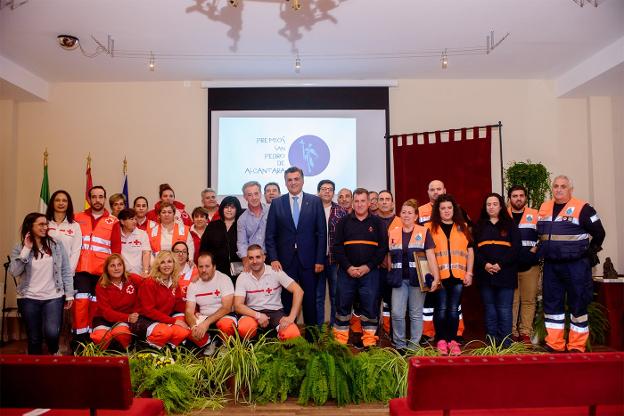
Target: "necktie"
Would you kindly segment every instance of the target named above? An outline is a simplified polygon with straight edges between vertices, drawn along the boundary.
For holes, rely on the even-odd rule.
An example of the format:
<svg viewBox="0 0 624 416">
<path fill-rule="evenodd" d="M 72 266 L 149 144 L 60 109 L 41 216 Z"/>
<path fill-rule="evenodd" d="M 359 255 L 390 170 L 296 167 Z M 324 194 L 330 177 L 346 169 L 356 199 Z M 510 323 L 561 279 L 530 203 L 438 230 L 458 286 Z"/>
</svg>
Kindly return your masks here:
<svg viewBox="0 0 624 416">
<path fill-rule="evenodd" d="M 295 227 L 297 227 L 299 218 L 300 210 L 298 202 L 299 197 L 297 196 L 293 196 L 293 207 L 292 214 Z"/>
</svg>

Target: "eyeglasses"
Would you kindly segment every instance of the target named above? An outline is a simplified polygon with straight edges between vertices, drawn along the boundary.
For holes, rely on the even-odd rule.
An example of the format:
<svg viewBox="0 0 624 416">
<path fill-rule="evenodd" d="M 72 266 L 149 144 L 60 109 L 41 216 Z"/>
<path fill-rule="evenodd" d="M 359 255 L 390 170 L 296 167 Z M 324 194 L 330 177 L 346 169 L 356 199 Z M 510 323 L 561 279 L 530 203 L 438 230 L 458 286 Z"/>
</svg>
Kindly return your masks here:
<svg viewBox="0 0 624 416">
<path fill-rule="evenodd" d="M 173 253 L 176 254 L 188 254 L 188 251 L 186 250 L 174 250 Z"/>
<path fill-rule="evenodd" d="M 320 191 L 328 191 L 333 192 L 334 190 L 333 188 L 329 187 L 322 187 L 321 186 Z"/>
</svg>

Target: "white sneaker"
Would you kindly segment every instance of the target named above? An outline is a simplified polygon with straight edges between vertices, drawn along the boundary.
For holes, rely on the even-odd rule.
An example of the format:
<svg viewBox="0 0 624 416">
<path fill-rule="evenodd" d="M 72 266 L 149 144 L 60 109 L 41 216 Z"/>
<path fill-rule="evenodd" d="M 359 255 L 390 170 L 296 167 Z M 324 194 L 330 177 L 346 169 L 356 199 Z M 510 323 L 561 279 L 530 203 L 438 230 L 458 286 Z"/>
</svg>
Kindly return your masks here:
<svg viewBox="0 0 624 416">
<path fill-rule="evenodd" d="M 216 350 L 217 347 L 216 342 L 212 341 L 204 348 L 203 353 L 204 356 L 211 356 L 215 354 Z"/>
</svg>

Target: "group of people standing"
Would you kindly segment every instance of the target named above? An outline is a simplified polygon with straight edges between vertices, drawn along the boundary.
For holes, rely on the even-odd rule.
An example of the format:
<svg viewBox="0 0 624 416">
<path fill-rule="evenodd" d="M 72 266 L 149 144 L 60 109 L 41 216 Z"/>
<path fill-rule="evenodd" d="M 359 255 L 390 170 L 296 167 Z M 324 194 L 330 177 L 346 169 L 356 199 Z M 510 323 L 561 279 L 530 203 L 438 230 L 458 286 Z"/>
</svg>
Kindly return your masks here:
<svg viewBox="0 0 624 416">
<path fill-rule="evenodd" d="M 317 195 L 303 193 L 304 171 L 294 166 L 283 172 L 288 193 L 281 197 L 278 183 L 245 182 L 241 190 L 248 207 L 244 211 L 237 197 L 227 196 L 219 204 L 213 189 L 202 191 L 202 205 L 188 214 L 168 184 L 160 185 L 159 200 L 151 211 L 146 197 L 136 197 L 130 209 L 121 193 L 109 197 L 111 212 L 105 210 L 106 192 L 100 185 L 89 189 L 90 208 L 74 215 L 70 194 L 61 190 L 52 195 L 46 214 L 28 213 L 21 227 L 21 241 L 11 253 L 10 272 L 18 278 L 18 306 L 27 328 L 29 354 L 42 354 L 44 338 L 48 353 L 58 353 L 63 308 L 72 309 L 74 343 L 93 341 L 102 347 L 127 348 L 135 337 L 156 348 L 186 342 L 211 353 L 218 337 L 210 336 L 211 329 L 224 336 L 254 336 L 260 331 L 275 329 L 280 340 L 301 336 L 296 321 L 301 311 L 305 326 L 318 326 L 325 322 L 325 295 L 329 292 L 330 322 L 335 339 L 340 343 L 359 342 L 366 348 L 377 344 L 380 331 L 387 333 L 397 349 L 416 348 L 425 335 L 442 354 L 460 354 L 462 288 L 476 282 L 483 298 L 486 333 L 493 342 L 508 343 L 511 335 L 527 343 L 531 334 L 539 277 L 538 260 L 544 259 L 544 303 L 548 348 L 561 352 L 567 347 L 563 338 L 564 301 L 566 293 L 572 316 L 567 349 L 583 351 L 588 332 L 586 308 L 591 298 L 591 262 L 606 236 L 594 208 L 572 197 L 572 182 L 562 175 L 553 181 L 554 201 L 545 202 L 539 212 L 527 207 L 527 190 L 515 185 L 508 192 L 509 208 L 500 194 L 487 194 L 478 220 L 473 223 L 441 181 L 435 180 L 428 185 L 429 203 L 420 206 L 415 199 L 407 199 L 396 213 L 391 191 L 370 192 L 363 188 L 340 190 L 335 203 L 335 183 L 328 179 L 318 182 Z M 350 332 L 361 332 L 361 337 L 350 337 Z"/>
</svg>

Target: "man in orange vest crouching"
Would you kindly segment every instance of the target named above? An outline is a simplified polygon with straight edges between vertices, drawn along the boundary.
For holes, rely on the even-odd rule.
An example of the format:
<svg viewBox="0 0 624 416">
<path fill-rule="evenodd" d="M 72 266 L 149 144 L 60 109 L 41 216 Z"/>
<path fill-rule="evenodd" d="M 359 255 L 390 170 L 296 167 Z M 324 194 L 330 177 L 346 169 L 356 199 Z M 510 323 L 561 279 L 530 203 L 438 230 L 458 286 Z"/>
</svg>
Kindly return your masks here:
<svg viewBox="0 0 624 416">
<path fill-rule="evenodd" d="M 573 183 L 567 176 L 559 175 L 553 180 L 552 191 L 554 199 L 543 203 L 539 211 L 537 227 L 540 241 L 538 252 L 544 259 L 543 286 L 543 296 L 546 331 L 546 348 L 555 352 L 566 351 L 566 341 L 564 337 L 565 313 L 565 304 L 566 296 L 570 315 L 570 326 L 567 343 L 567 351 L 572 352 L 584 352 L 589 333 L 588 316 L 588 305 L 592 301 L 593 291 L 591 268 L 600 262 L 597 256 L 605 237 L 605 231 L 595 209 L 586 202 L 572 197 Z"/>
<path fill-rule="evenodd" d="M 96 301 L 95 290 L 96 284 L 102 273 L 105 260 L 112 253 L 121 253 L 120 236 L 114 237 L 113 232 L 119 233 L 119 227 L 114 227 L 118 219 L 110 214 L 104 207 L 106 202 L 106 190 L 101 186 L 93 186 L 88 192 L 90 208 L 75 215 L 75 220 L 80 226 L 82 234 L 82 245 L 74 279 L 74 287 L 76 291 L 73 310 L 74 347 L 78 341 L 84 343 L 89 342 L 89 336 L 91 329 L 91 322 L 96 310 Z"/>
</svg>

